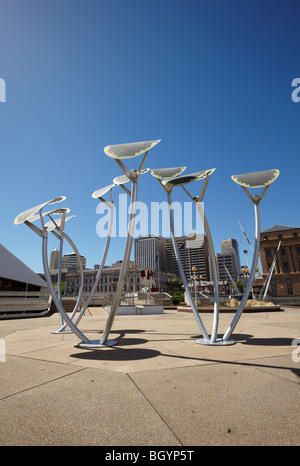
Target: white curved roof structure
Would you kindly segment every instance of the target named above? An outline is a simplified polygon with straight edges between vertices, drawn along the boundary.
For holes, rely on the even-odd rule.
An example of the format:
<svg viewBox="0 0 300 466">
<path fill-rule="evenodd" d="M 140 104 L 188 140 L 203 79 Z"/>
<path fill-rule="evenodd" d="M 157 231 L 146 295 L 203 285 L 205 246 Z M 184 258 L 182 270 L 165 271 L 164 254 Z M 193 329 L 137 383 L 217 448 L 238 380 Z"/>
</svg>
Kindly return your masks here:
<svg viewBox="0 0 300 466">
<path fill-rule="evenodd" d="M 40 287 L 44 287 L 49 288 L 46 282 L 28 267 L 8 250 L 4 246 L 0 244 L 0 277 L 5 279 L 12 280 L 20 282 L 32 284 Z"/>
</svg>

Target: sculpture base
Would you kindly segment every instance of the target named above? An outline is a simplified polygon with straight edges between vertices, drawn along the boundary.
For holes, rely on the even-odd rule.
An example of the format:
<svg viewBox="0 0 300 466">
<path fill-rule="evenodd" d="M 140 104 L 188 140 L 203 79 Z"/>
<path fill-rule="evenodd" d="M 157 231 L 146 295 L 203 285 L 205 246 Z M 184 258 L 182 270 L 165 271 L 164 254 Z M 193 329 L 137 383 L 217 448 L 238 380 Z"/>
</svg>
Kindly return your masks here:
<svg viewBox="0 0 300 466">
<path fill-rule="evenodd" d="M 196 343 L 203 345 L 212 346 L 221 346 L 232 345 L 236 343 L 236 341 L 232 340 L 227 340 L 217 339 L 217 340 L 213 342 L 213 341 L 202 338 L 196 340 Z"/>
<path fill-rule="evenodd" d="M 117 344 L 117 340 L 108 340 L 105 342 L 101 344 L 100 345 L 100 340 L 93 340 L 88 343 L 82 342 L 81 342 L 77 345 L 78 347 L 83 348 L 90 349 L 95 348 L 108 347 Z"/>
<path fill-rule="evenodd" d="M 74 333 L 73 331 L 68 329 L 69 330 L 65 330 L 59 331 L 61 330 L 52 331 L 49 333 L 54 334 L 69 334 Z"/>
</svg>

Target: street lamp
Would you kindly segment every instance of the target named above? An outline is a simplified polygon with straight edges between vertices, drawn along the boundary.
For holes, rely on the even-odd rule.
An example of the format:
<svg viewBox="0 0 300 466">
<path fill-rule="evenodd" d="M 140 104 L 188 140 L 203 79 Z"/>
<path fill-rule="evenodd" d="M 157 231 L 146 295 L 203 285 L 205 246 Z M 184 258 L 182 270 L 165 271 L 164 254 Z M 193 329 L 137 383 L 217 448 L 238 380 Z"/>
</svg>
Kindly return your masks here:
<svg viewBox="0 0 300 466">
<path fill-rule="evenodd" d="M 172 199 L 171 194 L 175 186 L 191 182 L 198 179 L 201 179 L 203 172 L 200 172 L 189 175 L 178 176 L 184 171 L 186 167 L 175 167 L 167 169 L 151 169 L 150 172 L 158 181 L 167 194 L 169 211 L 170 229 L 174 251 L 182 281 L 195 318 L 200 329 L 202 331 L 203 339 L 209 345 L 210 340 L 204 325 L 200 317 L 190 291 L 183 268 L 180 258 L 174 230 L 174 221 L 172 207 Z"/>
<path fill-rule="evenodd" d="M 36 234 L 42 238 L 42 255 L 43 265 L 46 281 L 48 285 L 50 293 L 55 304 L 62 317 L 71 329 L 77 336 L 81 340 L 86 343 L 91 343 L 89 339 L 83 334 L 73 322 L 64 309 L 62 303 L 53 286 L 48 264 L 47 250 L 48 238 L 48 232 L 43 217 L 46 215 L 54 214 L 55 210 L 44 214 L 43 209 L 48 205 L 60 202 L 66 199 L 66 196 L 61 196 L 34 207 L 23 212 L 17 216 L 14 222 L 17 225 L 23 223 L 33 230 Z M 78 252 L 72 240 L 61 230 L 59 232 L 69 243 L 73 249 L 78 259 Z M 39 228 L 31 222 L 36 220 L 37 216 L 35 215 L 37 212 L 40 219 L 41 228 Z M 82 264 L 79 256 L 79 263 L 82 273 Z M 59 230 L 58 224 L 57 226 Z"/>
<path fill-rule="evenodd" d="M 270 186 L 278 177 L 280 172 L 276 169 L 262 171 L 232 176 L 233 181 L 240 185 L 254 205 L 255 219 L 255 245 L 251 268 L 246 288 L 242 299 L 234 317 L 223 337 L 223 341 L 228 341 L 244 309 L 253 281 L 257 265 L 259 250 L 260 224 L 260 210 L 259 206 L 263 198 Z M 260 195 L 251 195 L 247 188 L 263 188 Z"/>
<path fill-rule="evenodd" d="M 231 344 L 217 338 L 217 334 L 219 318 L 219 302 L 218 279 L 217 267 L 214 250 L 213 242 L 207 219 L 202 206 L 202 203 L 209 179 L 210 175 L 216 170 L 214 168 L 203 171 L 187 175 L 185 175 L 165 181 L 164 184 L 166 187 L 171 186 L 181 186 L 182 188 L 188 195 L 196 205 L 197 208 L 202 220 L 206 234 L 208 246 L 212 260 L 212 270 L 214 286 L 214 314 L 211 338 L 207 339 L 205 335 L 204 338 L 195 340 L 197 343 L 206 345 L 209 344 L 218 345 Z M 200 180 L 205 179 L 202 189 L 199 196 L 192 196 L 186 188 L 185 185 L 196 180 Z"/>
<path fill-rule="evenodd" d="M 58 291 L 58 298 L 62 303 L 61 275 L 62 267 L 63 238 L 64 239 L 63 235 L 56 232 L 54 230 L 58 229 L 60 233 L 64 231 L 65 223 L 67 221 L 75 216 L 66 217 L 66 214 L 71 210 L 67 208 L 62 208 L 46 212 L 42 212 L 42 217 L 48 216 L 51 220 L 44 225 L 44 227 L 48 232 L 51 231 L 56 238 L 58 238 L 60 243 L 58 257 L 57 273 L 58 275 L 57 283 Z M 80 291 L 77 302 L 73 310 L 72 316 L 74 316 L 76 313 L 80 304 L 80 300 L 82 295 L 83 281 L 83 274 L 81 277 Z M 39 214 L 34 215 L 30 216 L 30 223 L 33 230 L 34 227 L 33 222 L 41 218 Z M 59 313 L 60 326 L 64 325 L 64 322 L 61 314 Z M 57 215 L 61 213 L 61 218 L 52 219 L 51 215 Z M 58 331 L 52 331 L 49 333 L 58 333 Z"/>
<path fill-rule="evenodd" d="M 131 198 L 128 229 L 122 264 L 119 275 L 117 287 L 113 300 L 112 305 L 106 324 L 104 331 L 100 340 L 100 346 L 106 346 L 109 342 L 108 337 L 115 318 L 116 313 L 119 305 L 122 291 L 124 286 L 125 278 L 128 267 L 131 250 L 134 231 L 136 211 L 137 190 L 139 178 L 148 155 L 148 151 L 157 144 L 161 140 L 154 140 L 148 141 L 105 146 L 104 150 L 105 154 L 114 159 L 128 179 L 131 183 L 132 187 L 132 192 L 128 190 L 128 194 L 130 193 Z M 129 170 L 121 160 L 135 157 L 142 154 L 144 155 L 138 170 Z M 81 346 L 85 347 L 87 346 L 81 343 Z"/>
<path fill-rule="evenodd" d="M 92 198 L 97 198 L 107 206 L 110 212 L 109 221 L 108 233 L 100 267 L 99 268 L 92 287 L 90 292 L 81 309 L 75 321 L 75 325 L 78 325 L 84 313 L 88 306 L 98 284 L 104 267 L 109 247 L 110 242 L 113 223 L 113 209 L 112 192 L 112 188 L 116 186 L 114 183 L 99 189 L 92 194 Z M 110 201 L 104 200 L 106 199 L 102 197 L 108 192 L 110 192 Z M 66 323 L 60 330 L 61 331 L 65 329 Z"/>
</svg>

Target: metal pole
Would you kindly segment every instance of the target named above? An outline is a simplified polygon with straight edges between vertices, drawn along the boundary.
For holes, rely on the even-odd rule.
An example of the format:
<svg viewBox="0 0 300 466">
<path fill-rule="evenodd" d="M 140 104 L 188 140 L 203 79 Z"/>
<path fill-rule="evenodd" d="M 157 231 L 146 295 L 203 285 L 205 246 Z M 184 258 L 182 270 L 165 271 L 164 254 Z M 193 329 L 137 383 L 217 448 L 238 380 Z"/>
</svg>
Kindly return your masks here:
<svg viewBox="0 0 300 466">
<path fill-rule="evenodd" d="M 168 201 L 169 213 L 170 223 L 170 227 L 173 246 L 180 274 L 184 287 L 192 308 L 195 317 L 199 327 L 201 330 L 205 341 L 209 342 L 209 337 L 203 324 L 196 307 L 191 294 L 184 272 L 180 258 L 174 231 L 174 221 L 172 209 L 171 207 L 172 203 L 171 195 L 171 191 L 167 191 Z"/>
<path fill-rule="evenodd" d="M 61 288 L 62 282 L 62 275 L 61 277 L 62 271 L 62 263 L 63 243 L 63 239 L 64 238 L 60 237 L 60 243 L 58 261 L 58 294 L 60 302 L 62 303 L 62 292 Z M 66 216 L 66 212 L 65 211 L 62 215 L 61 222 L 61 229 L 63 230 L 64 228 Z M 59 314 L 59 319 L 60 325 L 61 327 L 64 323 L 63 319 L 61 314 Z M 51 220 L 51 216 L 49 216 L 50 218 Z"/>
<path fill-rule="evenodd" d="M 248 255 L 248 251 L 246 250 L 244 250 L 245 256 L 246 254 L 246 258 L 248 269 L 249 271 L 250 269 L 250 267 Z M 252 300 L 255 300 L 254 292 L 253 287 L 254 286 L 251 286 L 252 296 Z"/>
<path fill-rule="evenodd" d="M 135 222 L 136 205 L 137 193 L 137 180 L 133 180 L 132 183 L 131 199 L 128 230 L 126 243 L 124 253 L 122 264 L 120 272 L 116 291 L 112 305 L 106 324 L 103 334 L 100 340 L 101 345 L 105 346 L 108 337 L 114 321 L 117 310 L 119 305 L 122 292 L 124 285 L 126 273 L 128 269 L 129 260 L 131 251 L 133 238 Z"/>
<path fill-rule="evenodd" d="M 111 202 L 111 204 L 107 203 L 108 206 L 109 204 L 110 210 L 110 216 L 109 225 L 108 236 L 107 236 L 105 248 L 101 264 L 97 273 L 95 280 L 88 297 L 83 306 L 75 322 L 77 326 L 82 317 L 87 307 L 98 284 L 105 264 L 108 251 L 110 243 L 111 236 L 113 223 L 113 206 Z"/>
<path fill-rule="evenodd" d="M 214 248 L 211 234 L 205 213 L 204 212 L 201 202 L 196 202 L 196 205 L 201 218 L 204 225 L 204 229 L 206 233 L 208 245 L 212 260 L 212 267 L 214 287 L 214 315 L 212 331 L 211 340 L 212 343 L 216 341 L 217 337 L 218 326 L 219 320 L 219 303 L 218 280 L 218 275 L 215 256 Z"/>
<path fill-rule="evenodd" d="M 246 302 L 248 298 L 249 294 L 255 274 L 258 259 L 259 251 L 260 229 L 260 215 L 259 202 L 255 203 L 254 202 L 255 220 L 255 244 L 253 256 L 252 264 L 247 284 L 247 286 L 242 299 L 234 317 L 231 323 L 223 337 L 223 341 L 228 341 L 244 309 Z"/>
<path fill-rule="evenodd" d="M 60 237 L 60 242 L 58 260 L 58 297 L 60 301 L 61 303 L 62 301 L 62 294 L 61 285 L 62 261 L 63 243 L 63 239 L 64 238 Z M 64 322 L 61 314 L 59 314 L 59 317 L 60 327 L 63 326 Z"/>
<path fill-rule="evenodd" d="M 51 278 L 48 265 L 47 250 L 47 242 L 48 238 L 47 235 L 47 231 L 44 231 L 42 242 L 42 254 L 43 266 L 46 280 L 53 300 L 58 310 L 62 315 L 67 324 L 70 328 L 78 337 L 80 339 L 85 343 L 90 343 L 90 340 L 86 338 L 84 334 L 79 330 L 69 317 L 65 311 L 54 289 Z"/>
<path fill-rule="evenodd" d="M 66 239 L 67 241 L 71 246 L 74 251 L 78 261 L 80 270 L 80 280 L 81 282 L 78 296 L 76 304 L 70 317 L 71 321 L 72 320 L 76 314 L 81 303 L 83 291 L 83 287 L 84 277 L 83 268 L 81 260 L 80 255 L 74 243 L 69 237 L 69 236 L 62 232 L 61 237 Z M 51 332 L 52 333 L 62 333 L 65 331 L 67 324 L 65 323 L 59 330 Z M 57 235 L 56 231 L 51 233 L 53 233 Z M 70 332 L 67 329 L 66 333 Z"/>
<path fill-rule="evenodd" d="M 265 288 L 262 300 L 265 301 L 267 292 L 270 284 L 271 279 L 274 269 L 278 253 L 278 252 L 280 248 L 281 242 L 280 240 L 274 257 L 272 263 L 269 274 Z"/>
</svg>

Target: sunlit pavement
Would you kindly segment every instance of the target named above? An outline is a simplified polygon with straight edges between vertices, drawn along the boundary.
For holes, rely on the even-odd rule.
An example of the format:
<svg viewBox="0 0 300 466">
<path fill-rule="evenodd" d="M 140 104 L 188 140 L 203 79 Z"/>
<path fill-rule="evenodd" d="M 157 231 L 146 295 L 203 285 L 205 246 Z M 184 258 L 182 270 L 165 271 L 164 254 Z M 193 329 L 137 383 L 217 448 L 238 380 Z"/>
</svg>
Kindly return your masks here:
<svg viewBox="0 0 300 466">
<path fill-rule="evenodd" d="M 267 445 L 299 445 L 299 429 L 300 409 L 299 405 L 300 345 L 298 350 L 298 338 L 300 343 L 300 309 L 288 308 L 280 312 L 244 313 L 232 335 L 237 344 L 230 346 L 203 346 L 195 342 L 201 335 L 193 314 L 167 310 L 161 315 L 117 316 L 110 336 L 119 342 L 113 347 L 87 350 L 75 346 L 79 342 L 75 334 L 58 335 L 49 333 L 58 329 L 59 319 L 57 314 L 43 318 L 8 320 L 0 321 L 0 336 L 4 341 L 6 352 L 0 362 L 1 379 L 0 394 L 0 445 L 79 445 L 129 446 Z M 100 339 L 107 316 L 95 310 L 94 315 L 86 315 L 80 322 L 80 329 L 90 339 Z M 219 336 L 226 331 L 233 314 L 220 314 Z M 209 333 L 212 326 L 212 314 L 202 314 L 201 318 Z"/>
</svg>

